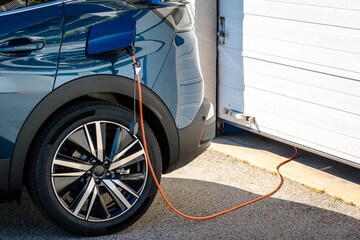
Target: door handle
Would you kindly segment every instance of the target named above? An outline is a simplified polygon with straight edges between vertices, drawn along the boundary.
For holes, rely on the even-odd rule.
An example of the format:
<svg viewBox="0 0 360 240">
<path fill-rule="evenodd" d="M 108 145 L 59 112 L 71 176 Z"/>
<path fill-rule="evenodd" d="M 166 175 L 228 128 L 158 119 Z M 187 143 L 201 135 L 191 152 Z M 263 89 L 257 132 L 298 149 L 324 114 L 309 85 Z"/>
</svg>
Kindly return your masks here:
<svg viewBox="0 0 360 240">
<path fill-rule="evenodd" d="M 45 43 L 43 42 L 30 42 L 32 43 L 28 43 L 15 45 L 1 44 L 0 47 L 0 53 L 7 54 L 25 52 L 29 52 L 33 51 L 40 50 L 45 46 Z"/>
</svg>

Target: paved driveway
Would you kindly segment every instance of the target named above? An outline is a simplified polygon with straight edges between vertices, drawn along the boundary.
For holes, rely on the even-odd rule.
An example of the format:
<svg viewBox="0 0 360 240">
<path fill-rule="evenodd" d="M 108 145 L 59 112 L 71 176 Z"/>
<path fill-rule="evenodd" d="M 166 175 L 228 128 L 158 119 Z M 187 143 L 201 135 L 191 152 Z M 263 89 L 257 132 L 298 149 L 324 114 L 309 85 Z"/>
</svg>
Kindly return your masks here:
<svg viewBox="0 0 360 240">
<path fill-rule="evenodd" d="M 135 224 L 123 232 L 93 239 L 360 239 L 360 209 L 323 194 L 316 193 L 311 189 L 286 179 L 280 191 L 271 197 L 251 205 L 212 220 L 200 221 L 188 220 L 176 215 L 166 206 L 159 195 L 147 213 Z M 277 177 L 269 172 L 239 161 L 210 149 L 189 165 L 162 178 L 162 185 L 166 194 L 174 205 L 184 212 L 198 216 L 205 215 L 229 208 L 235 205 L 252 199 L 271 190 L 277 183 Z M 65 232 L 44 220 L 33 207 L 27 195 L 24 195 L 22 207 L 18 208 L 15 203 L 0 205 L 0 239 L 55 239 L 59 238 L 78 239 L 83 239 Z"/>
</svg>

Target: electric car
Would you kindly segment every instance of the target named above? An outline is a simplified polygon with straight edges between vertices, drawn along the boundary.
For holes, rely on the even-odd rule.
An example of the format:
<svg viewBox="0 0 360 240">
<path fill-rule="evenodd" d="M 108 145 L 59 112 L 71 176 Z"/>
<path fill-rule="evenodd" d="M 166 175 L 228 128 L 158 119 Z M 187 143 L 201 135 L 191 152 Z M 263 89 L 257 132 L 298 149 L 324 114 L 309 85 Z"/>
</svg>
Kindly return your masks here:
<svg viewBox="0 0 360 240">
<path fill-rule="evenodd" d="M 41 213 L 67 230 L 81 234 L 92 235 L 112 233 L 128 227 L 144 214 L 154 199 L 157 189 L 149 171 L 140 131 L 132 130 L 130 124 L 138 121 L 138 97 L 135 91 L 133 62 L 129 53 L 133 52 L 141 65 L 140 77 L 141 81 L 146 140 L 152 165 L 159 181 L 162 173 L 167 173 L 187 164 L 208 147 L 215 131 L 215 118 L 212 104 L 204 98 L 204 85 L 199 63 L 196 37 L 193 30 L 194 20 L 191 6 L 188 2 L 123 0 L 0 0 L 0 197 L 6 201 L 19 198 L 23 187 L 27 187 L 30 197 Z"/>
</svg>

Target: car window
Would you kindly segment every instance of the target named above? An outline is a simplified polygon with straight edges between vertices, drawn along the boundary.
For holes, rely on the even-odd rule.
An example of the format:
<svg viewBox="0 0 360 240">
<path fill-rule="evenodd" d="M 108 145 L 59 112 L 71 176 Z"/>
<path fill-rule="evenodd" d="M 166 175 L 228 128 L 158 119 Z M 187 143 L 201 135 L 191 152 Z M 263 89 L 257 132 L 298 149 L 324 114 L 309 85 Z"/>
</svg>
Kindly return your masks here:
<svg viewBox="0 0 360 240">
<path fill-rule="evenodd" d="M 0 12 L 4 12 L 12 10 L 26 7 L 33 6 L 41 4 L 48 2 L 55 1 L 53 0 L 0 0 Z"/>
</svg>

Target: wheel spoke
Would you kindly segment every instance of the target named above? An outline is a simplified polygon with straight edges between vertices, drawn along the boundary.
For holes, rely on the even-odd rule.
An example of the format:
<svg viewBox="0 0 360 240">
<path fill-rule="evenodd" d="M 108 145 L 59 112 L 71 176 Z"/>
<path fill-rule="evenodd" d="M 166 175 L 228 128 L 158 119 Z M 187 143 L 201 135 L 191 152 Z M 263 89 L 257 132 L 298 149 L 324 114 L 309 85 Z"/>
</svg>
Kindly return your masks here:
<svg viewBox="0 0 360 240">
<path fill-rule="evenodd" d="M 119 176 L 118 179 L 122 181 L 128 181 L 126 180 L 132 181 L 143 180 L 145 179 L 145 175 L 142 173 L 136 173 L 132 174 L 124 174 Z"/>
<path fill-rule="evenodd" d="M 77 172 L 61 173 L 53 173 L 51 174 L 53 178 L 54 177 L 79 177 L 85 174 L 87 172 L 83 171 L 79 171 L 81 172 Z"/>
<path fill-rule="evenodd" d="M 117 161 L 112 163 L 109 169 L 111 171 L 117 168 L 121 167 L 125 167 L 131 165 L 140 161 L 144 160 L 144 151 L 143 149 L 139 151 L 134 153 L 133 154 L 126 157 Z"/>
<path fill-rule="evenodd" d="M 86 222 L 88 219 L 94 204 L 95 200 L 98 195 L 98 191 L 96 185 L 94 188 L 90 202 L 88 206 L 87 213 L 85 217 Z"/>
<path fill-rule="evenodd" d="M 93 192 L 95 187 L 95 182 L 93 178 L 92 177 L 86 187 L 85 191 L 83 191 L 83 193 L 75 208 L 73 213 L 76 215 L 78 215 L 78 214 L 82 208 L 89 196 L 90 196 L 91 192 Z"/>
<path fill-rule="evenodd" d="M 118 180 L 113 180 L 113 182 L 123 189 L 125 190 L 137 198 L 139 198 L 139 195 L 132 189 L 127 185 L 124 183 Z"/>
<path fill-rule="evenodd" d="M 94 156 L 96 156 L 96 152 L 94 146 L 94 145 L 90 136 L 90 134 L 88 128 L 86 124 L 83 125 L 85 132 L 87 141 L 89 145 L 91 153 Z"/>
<path fill-rule="evenodd" d="M 115 156 L 113 159 L 111 159 L 112 162 L 117 160 L 118 159 L 123 155 L 137 143 L 140 141 L 137 139 L 136 139 L 131 142 L 117 154 Z"/>
<path fill-rule="evenodd" d="M 84 162 L 79 161 L 75 161 L 68 159 L 64 160 L 57 158 L 56 158 L 53 163 L 56 165 L 57 165 L 70 168 L 81 170 L 87 171 L 88 170 L 93 166 Z"/>
<path fill-rule="evenodd" d="M 104 183 L 109 189 L 113 194 L 116 199 L 113 199 L 118 203 L 119 207 L 122 204 L 125 205 L 126 208 L 130 208 L 131 206 L 131 205 L 128 201 L 118 189 L 112 181 L 108 179 L 102 181 L 104 182 Z M 119 202 L 120 201 L 121 204 L 120 205 Z"/>
<path fill-rule="evenodd" d="M 97 158 L 102 162 L 103 162 L 104 156 L 104 147 L 105 145 L 106 127 L 105 123 L 101 124 L 100 122 L 96 122 L 95 124 L 96 132 L 97 154 Z"/>
</svg>

